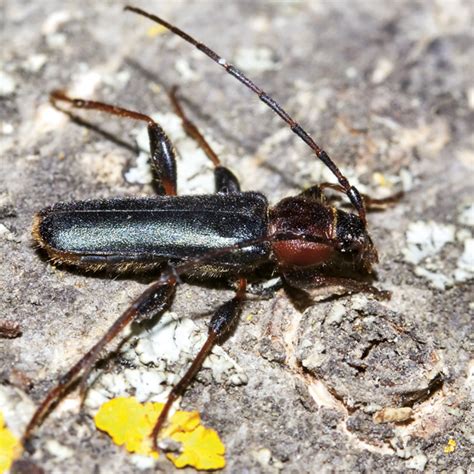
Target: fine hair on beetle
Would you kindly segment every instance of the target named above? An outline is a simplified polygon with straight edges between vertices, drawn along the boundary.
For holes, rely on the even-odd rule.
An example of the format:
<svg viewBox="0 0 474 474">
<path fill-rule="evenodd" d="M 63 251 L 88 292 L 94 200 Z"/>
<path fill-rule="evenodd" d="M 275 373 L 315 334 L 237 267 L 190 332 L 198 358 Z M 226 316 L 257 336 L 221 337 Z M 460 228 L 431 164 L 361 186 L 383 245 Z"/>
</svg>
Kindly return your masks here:
<svg viewBox="0 0 474 474">
<path fill-rule="evenodd" d="M 158 450 L 157 439 L 174 401 L 183 394 L 215 344 L 222 341 L 237 322 L 248 291 L 248 281 L 278 275 L 284 287 L 304 292 L 326 287 L 337 287 L 340 293 L 368 292 L 378 298 L 387 298 L 389 294 L 372 286 L 374 264 L 378 263 L 378 253 L 367 229 L 366 211 L 392 203 L 399 195 L 381 200 L 362 195 L 349 182 L 329 156 L 297 122 L 271 97 L 236 67 L 183 31 L 159 17 L 129 5 L 124 9 L 156 22 L 201 51 L 252 92 L 287 124 L 290 128 L 334 174 L 337 183 L 317 183 L 296 196 L 286 197 L 271 207 L 263 193 L 242 191 L 237 177 L 225 166 L 194 123 L 188 118 L 179 98 L 177 86 L 168 92 L 172 107 L 181 120 L 185 131 L 205 153 L 213 165 L 215 193 L 205 195 L 178 195 L 175 150 L 162 126 L 146 114 L 102 102 L 71 97 L 63 90 L 54 90 L 50 97 L 52 104 L 60 110 L 78 109 L 91 110 L 148 124 L 151 163 L 158 195 L 151 197 L 96 199 L 56 203 L 39 211 L 34 218 L 32 234 L 35 241 L 54 263 L 64 264 L 88 271 L 105 271 L 112 274 L 137 270 L 154 272 L 156 279 L 125 311 L 86 354 L 64 374 L 39 405 L 25 431 L 23 439 L 25 445 L 53 407 L 77 381 L 83 397 L 86 390 L 88 376 L 107 345 L 129 324 L 159 315 L 169 308 L 182 276 L 195 276 L 208 279 L 223 278 L 235 282 L 235 295 L 215 310 L 210 321 L 207 339 L 180 381 L 173 387 L 151 434 L 154 448 Z M 356 213 L 336 208 L 324 191 L 345 194 Z"/>
</svg>

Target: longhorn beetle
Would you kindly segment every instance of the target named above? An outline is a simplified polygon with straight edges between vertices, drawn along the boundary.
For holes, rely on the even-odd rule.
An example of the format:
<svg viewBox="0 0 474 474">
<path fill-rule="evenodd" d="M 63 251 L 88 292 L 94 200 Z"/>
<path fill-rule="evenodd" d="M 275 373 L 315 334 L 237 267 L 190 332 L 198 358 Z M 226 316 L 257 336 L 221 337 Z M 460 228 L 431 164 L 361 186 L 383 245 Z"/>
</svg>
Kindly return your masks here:
<svg viewBox="0 0 474 474">
<path fill-rule="evenodd" d="M 288 287 L 307 289 L 326 286 L 342 287 L 346 293 L 365 291 L 386 298 L 387 292 L 379 291 L 367 281 L 379 257 L 367 229 L 366 208 L 386 204 L 390 200 L 376 200 L 360 194 L 348 181 L 328 155 L 280 105 L 239 70 L 208 47 L 164 20 L 135 7 L 128 6 L 124 8 L 157 22 L 201 51 L 253 92 L 289 126 L 294 133 L 304 141 L 337 178 L 339 184 L 323 183 L 312 187 L 296 196 L 285 198 L 270 208 L 265 196 L 257 192 L 241 192 L 239 181 L 231 171 L 225 167 L 199 130 L 187 117 L 178 99 L 175 87 L 169 93 L 172 104 L 188 135 L 196 141 L 214 165 L 215 193 L 210 195 L 177 196 L 177 175 L 174 149 L 162 127 L 147 115 L 105 103 L 69 97 L 64 91 L 52 91 L 51 101 L 57 108 L 61 104 L 80 109 L 88 109 L 147 123 L 150 148 L 150 159 L 160 196 L 148 198 L 118 198 L 57 203 L 38 212 L 35 217 L 32 232 L 35 240 L 54 262 L 75 266 L 87 271 L 156 271 L 157 278 L 112 325 L 103 336 L 60 380 L 39 405 L 27 427 L 23 439 L 24 445 L 55 403 L 60 400 L 75 381 L 79 380 L 82 394 L 86 388 L 87 378 L 105 346 L 133 321 L 139 321 L 164 311 L 170 306 L 175 289 L 182 275 L 204 278 L 225 277 L 235 279 L 237 287 L 235 296 L 216 310 L 210 321 L 208 338 L 185 374 L 172 390 L 152 432 L 153 445 L 157 450 L 157 437 L 175 400 L 182 395 L 214 345 L 225 337 L 238 319 L 246 293 L 247 279 L 266 267 L 266 274 L 279 274 Z M 334 208 L 322 193 L 325 187 L 346 194 L 358 214 L 350 213 Z"/>
</svg>

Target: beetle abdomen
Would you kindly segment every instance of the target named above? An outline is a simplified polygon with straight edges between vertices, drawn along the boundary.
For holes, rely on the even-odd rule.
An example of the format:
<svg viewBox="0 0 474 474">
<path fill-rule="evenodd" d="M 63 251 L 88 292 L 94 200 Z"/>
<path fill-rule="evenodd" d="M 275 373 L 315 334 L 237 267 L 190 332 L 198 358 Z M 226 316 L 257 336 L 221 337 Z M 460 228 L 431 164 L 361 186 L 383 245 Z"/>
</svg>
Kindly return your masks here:
<svg viewBox="0 0 474 474">
<path fill-rule="evenodd" d="M 118 198 L 110 200 L 96 200 L 59 203 L 44 209 L 37 214 L 33 228 L 33 236 L 42 248 L 56 261 L 72 264 L 94 270 L 105 268 L 121 270 L 134 265 L 145 267 L 156 266 L 164 260 L 182 260 L 198 256 L 217 249 L 230 246 L 242 241 L 264 238 L 267 231 L 267 202 L 264 196 L 258 193 L 240 193 L 176 197 L 162 196 L 154 198 Z M 268 256 L 268 244 L 262 243 L 216 257 L 212 262 L 224 267 L 237 265 L 254 266 Z"/>
</svg>

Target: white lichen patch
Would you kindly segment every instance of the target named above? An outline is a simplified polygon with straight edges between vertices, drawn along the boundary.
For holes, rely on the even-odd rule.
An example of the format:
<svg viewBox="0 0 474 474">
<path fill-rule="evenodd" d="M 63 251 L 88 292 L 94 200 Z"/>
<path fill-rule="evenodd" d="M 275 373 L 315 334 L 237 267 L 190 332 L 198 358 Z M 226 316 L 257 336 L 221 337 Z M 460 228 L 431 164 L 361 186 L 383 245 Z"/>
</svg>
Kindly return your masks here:
<svg viewBox="0 0 474 474">
<path fill-rule="evenodd" d="M 68 93 L 71 97 L 86 98 L 94 97 L 93 96 L 96 90 L 103 80 L 103 75 L 97 70 L 86 70 L 78 74 L 74 77 L 72 85 L 68 89 Z"/>
<path fill-rule="evenodd" d="M 141 455 L 137 454 L 133 454 L 128 457 L 130 461 L 137 469 L 142 470 L 152 470 L 155 466 L 156 461 L 153 457 L 149 456 Z"/>
<path fill-rule="evenodd" d="M 211 369 L 213 378 L 218 383 L 223 383 L 227 381 L 235 386 L 248 384 L 248 377 L 244 370 L 235 360 L 231 358 L 223 348 L 219 346 L 215 346 L 210 355 L 203 363 L 203 367 Z"/>
<path fill-rule="evenodd" d="M 414 265 L 414 273 L 428 281 L 433 288 L 444 290 L 458 282 L 464 282 L 474 277 L 474 240 L 469 232 L 464 229 L 457 230 L 455 226 L 450 224 L 443 224 L 432 221 L 418 221 L 409 225 L 406 235 L 407 245 L 403 250 L 405 260 Z M 456 260 L 446 261 L 442 254 L 445 245 L 453 244 L 457 241 L 464 243 L 464 250 Z"/>
<path fill-rule="evenodd" d="M 454 276 L 455 280 L 461 282 L 474 278 L 474 238 L 469 238 L 464 241 L 464 250 L 462 254 L 459 258 L 457 262 L 457 267 L 455 271 Z"/>
<path fill-rule="evenodd" d="M 41 27 L 41 33 L 44 35 L 50 35 L 55 33 L 65 24 L 69 22 L 73 18 L 70 12 L 66 10 L 58 10 L 60 11 L 55 11 L 46 18 Z"/>
<path fill-rule="evenodd" d="M 451 243 L 455 241 L 455 227 L 452 225 L 441 224 L 433 221 L 418 221 L 410 224 L 406 233 L 407 245 L 403 250 L 405 260 L 415 266 L 414 273 L 428 281 L 432 287 L 442 290 L 453 285 L 453 280 L 452 276 L 445 273 L 445 267 L 437 258 L 439 253 L 447 243 Z"/>
<path fill-rule="evenodd" d="M 41 33 L 44 37 L 48 46 L 51 48 L 58 49 L 64 48 L 67 40 L 66 34 L 61 31 L 65 25 L 73 19 L 73 15 L 70 11 L 62 10 L 54 12 L 48 16 L 41 26 Z"/>
<path fill-rule="evenodd" d="M 39 106 L 36 111 L 34 125 L 33 129 L 33 133 L 38 135 L 46 133 L 50 131 L 59 129 L 67 123 L 69 119 L 67 115 L 56 109 L 51 105 L 48 102 Z"/>
<path fill-rule="evenodd" d="M 116 71 L 113 67 L 109 69 L 104 71 L 103 78 L 102 77 L 103 83 L 118 90 L 124 90 L 131 77 L 131 72 L 127 70 Z"/>
<path fill-rule="evenodd" d="M 410 224 L 406 233 L 407 245 L 403 252 L 406 261 L 410 263 L 417 264 L 428 257 L 434 257 L 447 243 L 454 242 L 455 238 L 455 227 L 452 225 L 441 224 L 433 221 L 423 222 L 425 221 L 418 221 Z"/>
<path fill-rule="evenodd" d="M 424 472 L 425 471 L 425 467 L 428 461 L 428 459 L 426 455 L 422 453 L 418 453 L 420 454 L 416 454 L 407 460 L 405 465 L 407 469 L 412 469 L 420 472 Z"/>
<path fill-rule="evenodd" d="M 467 100 L 468 105 L 470 109 L 474 109 L 474 87 L 469 87 L 466 92 Z"/>
<path fill-rule="evenodd" d="M 367 294 L 362 293 L 358 293 L 352 296 L 350 305 L 353 310 L 358 311 L 363 310 L 367 305 L 369 301 L 369 296 L 368 298 Z"/>
<path fill-rule="evenodd" d="M 451 0 L 448 2 L 441 0 L 437 0 L 433 2 L 436 6 L 435 21 L 431 27 L 431 34 L 440 35 L 440 37 L 446 36 L 451 34 L 455 34 L 461 28 L 466 27 L 470 29 L 472 25 L 472 9 L 469 7 L 470 3 L 466 3 L 461 0 Z"/>
<path fill-rule="evenodd" d="M 433 288 L 443 290 L 447 288 L 452 286 L 454 282 L 452 278 L 444 274 L 439 271 L 431 271 L 421 266 L 415 266 L 414 272 L 417 276 L 421 277 L 427 280 Z"/>
<path fill-rule="evenodd" d="M 133 184 L 151 184 L 153 180 L 153 176 L 149 162 L 149 152 L 140 152 L 135 161 L 135 166 L 131 167 L 124 175 L 127 182 Z"/>
<path fill-rule="evenodd" d="M 394 63 L 387 58 L 380 58 L 377 62 L 375 67 L 372 73 L 371 80 L 373 84 L 379 84 L 385 81 L 392 72 L 394 68 Z"/>
<path fill-rule="evenodd" d="M 32 73 L 36 73 L 40 71 L 47 62 L 48 57 L 44 54 L 32 54 L 23 61 L 22 66 L 25 70 Z"/>
<path fill-rule="evenodd" d="M 140 402 L 154 401 L 164 402 L 171 388 L 181 377 L 188 368 L 192 360 L 204 343 L 207 336 L 207 331 L 202 332 L 192 320 L 180 318 L 174 312 L 167 312 L 151 330 L 143 333 L 137 339 L 133 339 L 122 349 L 122 356 L 133 364 L 135 368 L 128 368 L 117 372 L 102 374 L 99 370 L 94 373 L 96 379 L 88 393 L 85 402 L 90 409 L 95 410 L 106 401 L 112 398 L 134 395 Z M 209 368 L 216 383 L 228 382 L 234 385 L 239 385 L 247 383 L 247 377 L 242 368 L 220 347 L 215 346 L 203 365 L 203 369 Z"/>
<path fill-rule="evenodd" d="M 106 401 L 113 398 L 133 395 L 141 402 L 154 401 L 158 401 L 162 402 L 166 398 L 164 392 L 168 391 L 165 382 L 167 382 L 166 375 L 163 371 L 151 368 L 141 368 L 137 369 L 125 369 L 119 373 L 97 374 L 98 377 L 96 381 L 88 392 L 85 402 L 88 407 L 93 409 L 97 409 Z"/>
<path fill-rule="evenodd" d="M 74 455 L 74 451 L 70 448 L 60 443 L 57 440 L 51 439 L 45 443 L 45 447 L 48 452 L 52 455 L 61 460 L 65 460 L 72 457 Z"/>
<path fill-rule="evenodd" d="M 258 48 L 239 48 L 236 53 L 235 59 L 235 63 L 243 70 L 254 73 L 277 70 L 279 67 L 279 63 L 276 59 L 271 49 L 263 47 Z"/>
<path fill-rule="evenodd" d="M 10 95 L 14 93 L 16 89 L 17 84 L 13 76 L 3 71 L 0 71 L 0 97 L 5 97 Z"/>
<path fill-rule="evenodd" d="M 164 372 L 170 371 L 177 364 L 186 366 L 203 345 L 207 337 L 207 331 L 202 332 L 192 320 L 180 318 L 174 313 L 169 312 L 164 314 L 160 321 L 148 332 L 140 338 L 134 350 L 141 363 L 154 366 L 163 367 Z M 211 369 L 214 380 L 219 383 L 232 377 L 234 381 L 239 380 L 238 384 L 245 383 L 245 377 L 241 368 L 221 347 L 215 346 L 202 367 Z"/>
<path fill-rule="evenodd" d="M 358 77 L 359 76 L 359 72 L 355 67 L 351 66 L 352 67 L 348 67 L 345 71 L 345 74 L 348 79 L 354 79 Z"/>
<path fill-rule="evenodd" d="M 178 173 L 177 185 L 179 194 L 200 194 L 213 192 L 214 180 L 212 163 L 194 140 L 188 137 L 183 129 L 181 120 L 177 115 L 170 113 L 157 113 L 152 115 L 153 119 L 164 129 L 176 150 Z M 137 132 L 136 140 L 140 150 L 135 166 L 125 173 L 125 179 L 130 183 L 149 184 L 154 180 L 149 162 L 149 144 L 148 131 L 145 126 Z M 223 148 L 211 139 L 208 133 L 205 133 L 206 139 L 219 156 Z"/>
<path fill-rule="evenodd" d="M 11 123 L 2 121 L 1 123 L 0 121 L 0 133 L 4 135 L 11 135 L 14 131 L 15 130 L 13 125 Z"/>
<path fill-rule="evenodd" d="M 345 305 L 340 302 L 336 301 L 331 307 L 331 308 L 328 312 L 325 320 L 325 324 L 327 324 L 332 325 L 330 324 L 338 325 L 342 322 L 343 318 L 347 311 Z"/>
<path fill-rule="evenodd" d="M 192 334 L 195 329 L 195 324 L 189 319 L 180 319 L 176 313 L 169 312 L 164 314 L 158 323 L 139 340 L 135 348 L 135 351 L 141 363 L 145 365 L 152 365 L 158 366 L 163 362 L 166 368 L 170 363 L 178 362 L 181 352 L 185 351 L 189 353 L 191 349 L 191 338 Z"/>
<path fill-rule="evenodd" d="M 178 58 L 175 62 L 175 68 L 182 82 L 189 82 L 198 80 L 200 77 L 198 73 L 191 67 L 190 62 L 183 58 Z"/>
<path fill-rule="evenodd" d="M 12 386 L 6 385 L 0 385 L 0 409 L 7 425 L 14 435 L 18 437 L 22 436 L 27 424 L 30 420 L 35 410 L 35 405 L 24 393 L 24 392 Z"/>
<path fill-rule="evenodd" d="M 463 205 L 461 209 L 457 220 L 460 225 L 469 226 L 474 227 L 474 203 L 472 203 L 464 206 Z"/>
<path fill-rule="evenodd" d="M 15 240 L 15 236 L 14 235 L 5 225 L 1 224 L 0 225 L 0 240 L 4 240 L 13 241 Z"/>
<path fill-rule="evenodd" d="M 267 448 L 259 448 L 261 449 L 251 451 L 251 453 L 250 453 L 255 460 L 263 467 L 269 467 L 270 462 L 272 458 L 272 452 Z"/>
</svg>

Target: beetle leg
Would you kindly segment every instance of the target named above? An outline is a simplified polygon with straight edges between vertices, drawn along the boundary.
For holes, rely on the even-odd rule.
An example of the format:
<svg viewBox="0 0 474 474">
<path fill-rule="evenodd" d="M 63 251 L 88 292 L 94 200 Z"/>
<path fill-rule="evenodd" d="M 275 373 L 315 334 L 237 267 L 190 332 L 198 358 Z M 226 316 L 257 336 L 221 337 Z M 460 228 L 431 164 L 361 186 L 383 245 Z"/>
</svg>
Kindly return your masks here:
<svg viewBox="0 0 474 474">
<path fill-rule="evenodd" d="M 96 101 L 79 99 L 70 97 L 60 90 L 55 90 L 50 95 L 51 104 L 60 110 L 63 110 L 58 106 L 58 102 L 67 102 L 71 106 L 76 108 L 96 110 L 121 117 L 147 122 L 148 126 L 148 130 L 150 147 L 150 159 L 155 175 L 159 194 L 173 195 L 177 195 L 177 176 L 175 154 L 174 149 L 168 137 L 160 125 L 155 122 L 150 116 L 116 106 Z"/>
<path fill-rule="evenodd" d="M 310 200 L 322 203 L 326 203 L 327 201 L 326 197 L 324 194 L 320 185 L 313 185 L 300 193 L 299 196 L 304 197 Z"/>
<path fill-rule="evenodd" d="M 369 211 L 377 209 L 383 209 L 390 205 L 394 204 L 404 196 L 403 190 L 398 192 L 385 198 L 380 199 L 372 198 L 367 195 L 362 195 L 365 203 Z"/>
<path fill-rule="evenodd" d="M 113 324 L 104 335 L 93 347 L 88 353 L 84 356 L 65 374 L 61 377 L 59 382 L 46 396 L 34 413 L 24 433 L 22 441 L 25 446 L 35 428 L 39 426 L 52 405 L 60 400 L 66 391 L 81 373 L 81 386 L 83 385 L 93 367 L 99 358 L 102 351 L 108 343 L 112 340 L 128 325 L 132 322 L 149 317 L 155 314 L 163 312 L 169 305 L 177 282 L 173 279 L 169 279 L 167 283 L 156 282 L 145 290 L 132 304 Z"/>
<path fill-rule="evenodd" d="M 184 375 L 172 389 L 155 425 L 151 435 L 154 449 L 158 451 L 157 442 L 157 437 L 167 418 L 170 409 L 175 400 L 182 395 L 194 377 L 200 369 L 205 359 L 211 351 L 214 345 L 223 339 L 227 335 L 234 326 L 240 313 L 246 290 L 246 279 L 240 279 L 239 286 L 235 297 L 218 308 L 210 321 L 208 338 L 194 359 L 191 365 Z"/>
<path fill-rule="evenodd" d="M 288 273 L 284 273 L 284 279 L 290 286 L 303 291 L 317 290 L 318 288 L 331 287 L 343 288 L 345 294 L 349 294 L 363 292 L 370 293 L 379 299 L 390 299 L 391 294 L 389 291 L 381 290 L 366 282 L 350 278 L 321 275 L 312 276 L 311 278 L 306 278 Z"/>
<path fill-rule="evenodd" d="M 235 174 L 226 167 L 222 165 L 219 158 L 208 142 L 196 126 L 186 115 L 181 105 L 177 96 L 178 86 L 173 86 L 169 93 L 170 99 L 177 115 L 181 118 L 184 130 L 190 137 L 194 139 L 212 162 L 214 166 L 215 186 L 215 191 L 218 193 L 240 193 L 240 184 Z"/>
<path fill-rule="evenodd" d="M 175 153 L 174 148 L 165 132 L 156 122 L 148 124 L 148 129 L 150 148 L 150 161 L 154 172 L 157 188 L 159 194 L 173 195 L 177 195 L 177 175 Z"/>
<path fill-rule="evenodd" d="M 366 209 L 370 211 L 376 209 L 384 208 L 387 206 L 396 202 L 403 197 L 403 191 L 400 191 L 386 198 L 380 199 L 373 198 L 365 194 L 361 194 L 362 198 L 363 198 Z M 333 183 L 328 182 L 324 182 L 318 185 L 321 190 L 326 189 L 331 189 L 337 192 L 345 193 L 344 189 L 340 185 Z"/>
</svg>

